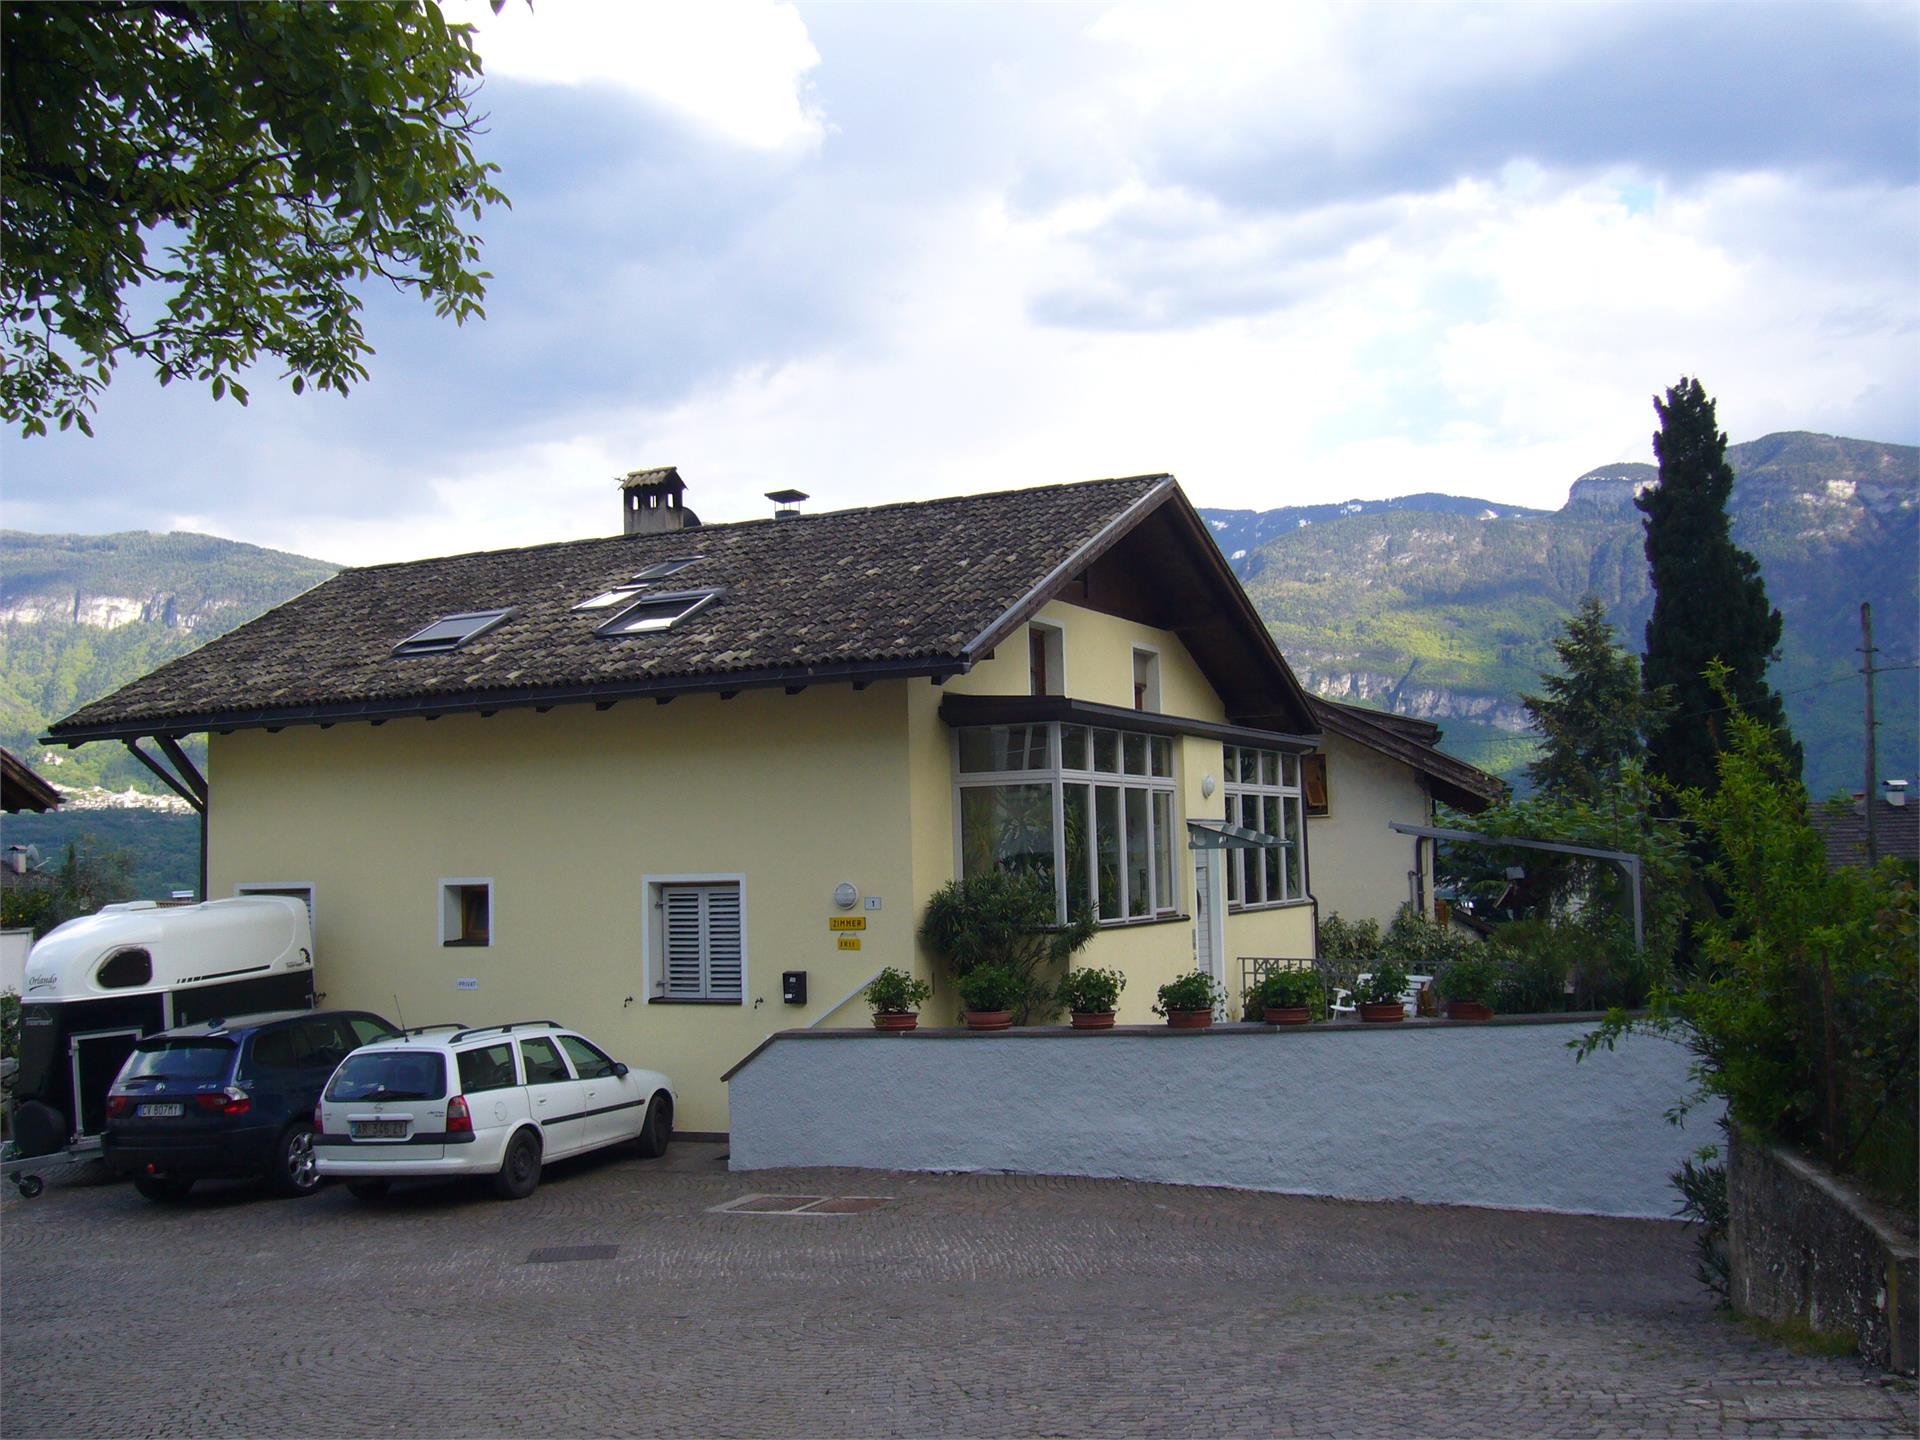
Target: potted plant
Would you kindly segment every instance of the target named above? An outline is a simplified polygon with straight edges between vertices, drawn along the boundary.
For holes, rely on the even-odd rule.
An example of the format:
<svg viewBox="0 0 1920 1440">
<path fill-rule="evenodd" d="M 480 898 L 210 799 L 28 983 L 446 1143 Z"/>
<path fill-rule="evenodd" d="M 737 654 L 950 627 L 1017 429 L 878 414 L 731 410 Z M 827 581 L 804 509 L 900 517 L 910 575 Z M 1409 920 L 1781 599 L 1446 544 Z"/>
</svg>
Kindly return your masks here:
<svg viewBox="0 0 1920 1440">
<path fill-rule="evenodd" d="M 971 1030 L 1005 1030 L 1011 1025 L 1013 1008 L 1025 997 L 1027 986 L 1022 977 L 1007 967 L 996 965 L 981 965 L 961 976 L 955 984 L 963 1004 L 966 1027 Z"/>
<path fill-rule="evenodd" d="M 866 987 L 865 996 L 873 1012 L 874 1027 L 881 1030 L 910 1031 L 917 1027 L 918 1007 L 930 998 L 932 992 L 930 984 L 894 967 L 885 967 Z"/>
<path fill-rule="evenodd" d="M 1405 1013 L 1402 997 L 1409 983 L 1406 970 L 1394 960 L 1378 961 L 1371 974 L 1359 982 L 1355 997 L 1362 1022 L 1389 1023 L 1405 1020 Z"/>
<path fill-rule="evenodd" d="M 1261 1018 L 1269 1025 L 1306 1024 L 1319 997 L 1318 980 L 1311 972 L 1300 970 L 1276 970 L 1268 973 L 1246 996 L 1246 1019 Z"/>
<path fill-rule="evenodd" d="M 1155 1013 L 1165 1016 L 1171 1028 L 1205 1028 L 1211 1025 L 1215 1008 L 1225 1001 L 1224 991 L 1215 980 L 1204 972 L 1194 970 L 1160 986 L 1157 993 L 1157 1002 L 1152 1008 Z"/>
<path fill-rule="evenodd" d="M 1125 988 L 1126 978 L 1121 972 L 1111 969 L 1088 968 L 1071 970 L 1055 989 L 1053 996 L 1055 1007 L 1065 1007 L 1070 1013 L 1073 1029 L 1112 1029 L 1119 994 Z"/>
<path fill-rule="evenodd" d="M 980 967 L 996 966 L 1011 972 L 1022 984 L 1009 1006 L 1017 1023 L 1026 1024 L 1036 1004 L 1045 1004 L 1047 989 L 1038 977 L 1044 972 L 1063 969 L 1072 955 L 1091 941 L 1098 923 L 1084 907 L 1063 927 L 1057 922 L 1055 889 L 1049 876 L 1022 869 L 994 869 L 945 884 L 930 897 L 918 930 L 921 941 L 942 960 L 956 982 Z"/>
<path fill-rule="evenodd" d="M 1500 969 L 1491 957 L 1483 954 L 1466 954 L 1455 960 L 1438 977 L 1436 985 L 1446 1001 L 1446 1012 L 1449 1019 L 1485 1021 L 1491 1018 L 1494 1012 L 1490 1003 L 1500 982 Z"/>
</svg>

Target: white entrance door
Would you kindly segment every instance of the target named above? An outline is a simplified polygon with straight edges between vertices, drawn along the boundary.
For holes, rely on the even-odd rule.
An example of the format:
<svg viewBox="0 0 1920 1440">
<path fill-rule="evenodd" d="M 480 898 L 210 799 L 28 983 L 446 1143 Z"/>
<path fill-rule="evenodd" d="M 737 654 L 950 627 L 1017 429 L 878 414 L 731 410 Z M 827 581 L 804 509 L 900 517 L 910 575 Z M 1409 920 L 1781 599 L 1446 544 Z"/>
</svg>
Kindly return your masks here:
<svg viewBox="0 0 1920 1440">
<path fill-rule="evenodd" d="M 1195 968 L 1224 985 L 1224 852 L 1210 849 L 1194 849 L 1193 853 L 1195 866 L 1195 929 L 1194 934 Z"/>
</svg>

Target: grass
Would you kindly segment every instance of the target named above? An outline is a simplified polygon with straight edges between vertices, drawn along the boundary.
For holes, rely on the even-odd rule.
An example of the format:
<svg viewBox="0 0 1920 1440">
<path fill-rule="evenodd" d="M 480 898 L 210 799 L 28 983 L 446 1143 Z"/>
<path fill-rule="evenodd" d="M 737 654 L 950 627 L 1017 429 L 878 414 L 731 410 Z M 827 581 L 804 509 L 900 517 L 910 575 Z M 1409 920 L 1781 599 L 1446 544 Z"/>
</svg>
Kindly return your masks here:
<svg viewBox="0 0 1920 1440">
<path fill-rule="evenodd" d="M 1797 1355 L 1814 1357 L 1839 1358 L 1858 1353 L 1858 1339 L 1853 1333 L 1820 1329 L 1809 1323 L 1804 1317 L 1794 1316 L 1784 1320 L 1774 1320 L 1759 1316 L 1742 1315 L 1735 1317 L 1758 1337 L 1782 1347 Z"/>
</svg>

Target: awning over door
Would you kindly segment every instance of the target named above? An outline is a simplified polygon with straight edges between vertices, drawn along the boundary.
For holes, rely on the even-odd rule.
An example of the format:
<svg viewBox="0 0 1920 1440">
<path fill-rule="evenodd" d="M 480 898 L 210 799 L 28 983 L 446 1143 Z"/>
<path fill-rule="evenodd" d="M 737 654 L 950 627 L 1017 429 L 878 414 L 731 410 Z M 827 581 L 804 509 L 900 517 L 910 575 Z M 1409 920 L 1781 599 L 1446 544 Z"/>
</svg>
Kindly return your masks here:
<svg viewBox="0 0 1920 1440">
<path fill-rule="evenodd" d="M 1283 846 L 1288 843 L 1279 837 L 1240 827 L 1218 820 L 1190 820 L 1186 821 L 1189 834 L 1189 849 L 1269 848 Z"/>
</svg>

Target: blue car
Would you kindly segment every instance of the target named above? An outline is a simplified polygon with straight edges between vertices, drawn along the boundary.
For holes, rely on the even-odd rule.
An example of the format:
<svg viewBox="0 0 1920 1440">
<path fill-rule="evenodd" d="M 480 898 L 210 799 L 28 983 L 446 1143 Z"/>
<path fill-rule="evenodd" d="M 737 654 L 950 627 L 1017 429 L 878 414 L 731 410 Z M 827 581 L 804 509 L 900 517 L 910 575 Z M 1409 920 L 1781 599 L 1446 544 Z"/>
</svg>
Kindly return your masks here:
<svg viewBox="0 0 1920 1440">
<path fill-rule="evenodd" d="M 398 1029 L 379 1015 L 358 1011 L 300 1011 L 205 1022 L 152 1034 L 138 1040 L 107 1096 L 103 1154 L 113 1172 L 131 1177 L 140 1194 L 158 1203 L 182 1200 L 200 1179 L 255 1179 L 286 1197 L 310 1194 L 320 1183 L 313 1152 L 312 1113 L 329 1076 L 346 1056 L 362 1045 L 399 1035 Z"/>
</svg>

